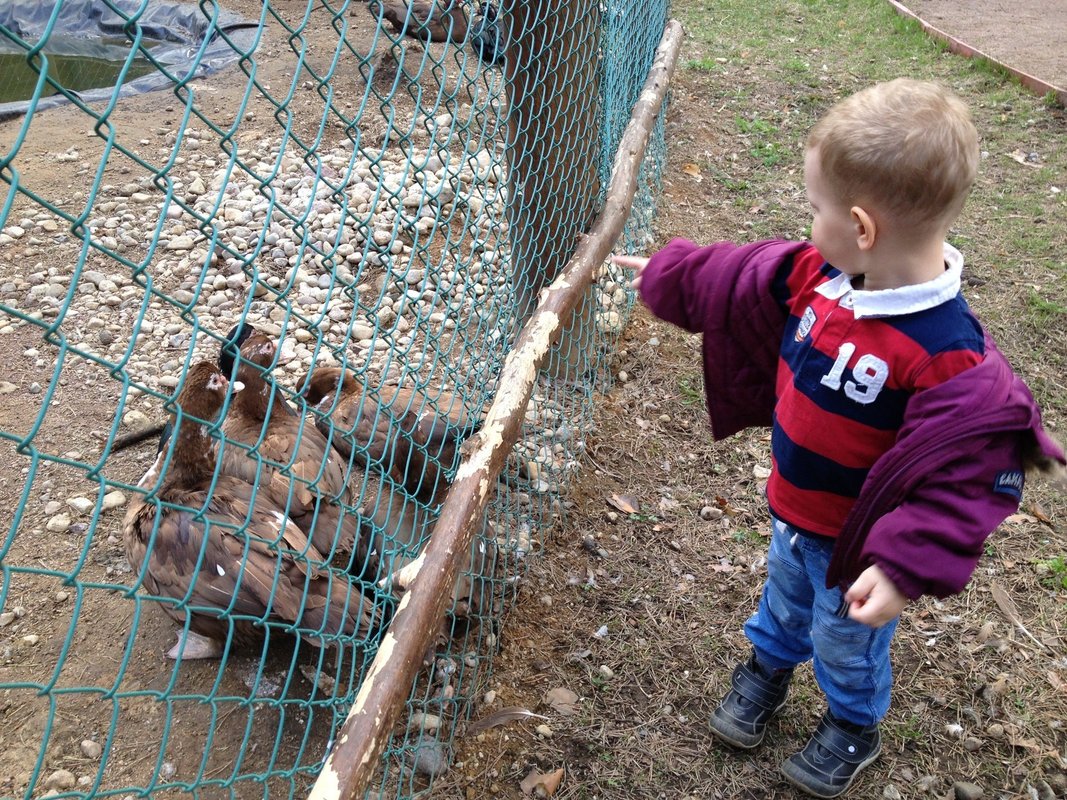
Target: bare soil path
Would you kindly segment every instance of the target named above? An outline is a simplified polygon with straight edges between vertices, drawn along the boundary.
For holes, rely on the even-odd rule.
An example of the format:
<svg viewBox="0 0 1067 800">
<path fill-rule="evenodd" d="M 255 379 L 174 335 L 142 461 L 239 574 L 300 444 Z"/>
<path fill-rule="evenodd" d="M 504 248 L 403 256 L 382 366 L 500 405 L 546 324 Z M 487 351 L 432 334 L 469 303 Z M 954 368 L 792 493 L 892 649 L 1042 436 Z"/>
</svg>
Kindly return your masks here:
<svg viewBox="0 0 1067 800">
<path fill-rule="evenodd" d="M 1027 73 L 1061 89 L 1067 87 L 1067 4 L 1060 0 L 922 0 L 902 0 L 903 5 L 931 25 L 983 52 L 1000 63 Z"/>
</svg>

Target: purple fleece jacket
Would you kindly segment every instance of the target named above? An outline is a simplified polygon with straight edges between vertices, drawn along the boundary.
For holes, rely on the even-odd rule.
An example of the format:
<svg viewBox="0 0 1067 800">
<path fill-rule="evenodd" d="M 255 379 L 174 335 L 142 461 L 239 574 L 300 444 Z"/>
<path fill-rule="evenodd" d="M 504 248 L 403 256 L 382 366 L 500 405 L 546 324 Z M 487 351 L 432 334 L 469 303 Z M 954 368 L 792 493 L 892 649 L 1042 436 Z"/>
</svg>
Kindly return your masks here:
<svg viewBox="0 0 1067 800">
<path fill-rule="evenodd" d="M 988 535 L 1018 507 L 1022 486 L 1023 444 L 1032 444 L 1046 458 L 1064 463 L 1064 452 L 1041 426 L 1040 412 L 1025 384 L 1016 375 L 988 337 L 985 361 L 938 386 L 912 396 L 896 444 L 875 463 L 837 539 L 826 582 L 846 587 L 867 567 L 877 563 L 903 594 L 913 599 L 927 593 L 942 597 L 962 591 L 973 573 Z M 703 247 L 677 238 L 652 257 L 641 278 L 641 297 L 657 317 L 703 336 L 703 363 L 707 403 L 714 437 L 719 440 L 750 426 L 769 426 L 772 421 L 779 350 L 787 315 L 770 290 L 777 274 L 806 243 L 774 240 L 739 246 L 726 242 Z"/>
</svg>

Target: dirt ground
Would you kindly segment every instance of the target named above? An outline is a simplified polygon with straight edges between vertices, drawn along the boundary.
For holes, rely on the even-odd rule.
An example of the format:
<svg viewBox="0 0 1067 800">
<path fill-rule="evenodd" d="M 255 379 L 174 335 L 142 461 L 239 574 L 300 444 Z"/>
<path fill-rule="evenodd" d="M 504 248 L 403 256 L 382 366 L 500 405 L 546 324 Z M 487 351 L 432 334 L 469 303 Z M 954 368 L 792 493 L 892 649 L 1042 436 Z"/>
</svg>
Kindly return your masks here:
<svg viewBox="0 0 1067 800">
<path fill-rule="evenodd" d="M 975 0 L 969 3 L 958 0 L 904 0 L 903 5 L 933 26 L 983 52 L 1001 63 L 1027 73 L 1061 89 L 1067 88 L 1067 45 L 1063 39 L 1067 30 L 1067 4 L 1054 0 L 1020 0 L 1014 3 L 1003 0 Z"/>
<path fill-rule="evenodd" d="M 766 470 L 766 442 L 760 433 L 711 448 L 699 396 L 696 343 L 637 312 L 614 367 L 628 376 L 605 400 L 589 450 L 591 470 L 574 489 L 567 526 L 556 531 L 507 618 L 490 685 L 500 706 L 525 707 L 545 716 L 556 734 L 535 731 L 535 724 L 509 725 L 456 740 L 453 768 L 432 793 L 439 798 L 521 797 L 517 782 L 532 769 L 569 771 L 558 797 L 652 798 L 677 796 L 736 798 L 790 797 L 781 790 L 731 789 L 729 771 L 741 773 L 740 786 L 773 769 L 780 750 L 727 768 L 710 752 L 705 717 L 742 642 L 739 625 L 758 597 L 761 543 L 766 520 L 760 493 Z M 73 594 L 63 576 L 78 568 L 80 580 L 111 588 L 129 576 L 119 537 L 120 510 L 101 518 L 91 552 L 84 534 L 47 532 L 48 505 L 83 491 L 54 465 L 42 465 L 3 440 L 0 494 L 4 528 L 19 531 L 3 550 L 15 564 L 40 564 L 41 573 L 3 579 L 5 608 L 20 607 L 20 622 L 1 633 L 0 678 L 44 671 L 64 652 L 63 675 L 39 676 L 103 687 L 99 692 L 65 696 L 60 714 L 45 697 L 26 702 L 25 693 L 0 695 L 0 796 L 22 791 L 45 731 L 52 737 L 46 767 L 91 775 L 92 765 L 79 744 L 115 732 L 111 763 L 131 781 L 198 775 L 221 781 L 253 728 L 278 728 L 283 758 L 327 751 L 327 735 L 307 716 L 257 704 L 179 708 L 157 703 L 156 693 L 189 691 L 217 680 L 217 696 L 247 696 L 251 687 L 285 683 L 290 665 L 282 652 L 260 671 L 255 659 L 240 660 L 222 677 L 211 664 L 173 674 L 160 668 L 161 653 L 174 642 L 173 625 L 148 607 L 129 653 L 113 647 L 129 635 L 129 602 L 114 590 Z M 1067 86 L 1065 3 L 931 0 L 907 4 L 931 22 L 1007 63 Z M 976 588 L 951 607 L 927 602 L 909 617 L 911 636 L 916 641 L 948 640 L 976 658 L 954 672 L 976 698 L 1005 691 L 995 664 L 979 660 L 1011 639 L 1011 625 L 984 626 L 991 607 L 988 589 Z M 104 369 L 81 362 L 65 369 L 36 442 L 40 449 L 81 460 L 96 452 L 118 392 Z M 76 207 L 91 176 L 54 155 L 77 147 L 90 159 L 99 142 L 77 111 L 52 111 L 35 122 L 19 160 L 31 189 Z M 0 430 L 28 431 L 38 420 L 41 373 L 38 333 L 25 328 L 0 338 L 1 379 L 17 387 L 19 402 L 0 404 Z M 662 235 L 715 236 L 705 204 L 692 202 L 692 185 L 680 177 L 685 155 L 671 151 L 657 231 Z M 132 138 L 153 141 L 178 124 L 182 108 L 158 93 L 115 119 Z M 910 711 L 935 716 L 939 724 L 968 723 L 968 711 L 935 689 L 923 693 L 921 660 L 911 654 L 901 677 L 927 699 Z M 693 130 L 702 89 L 680 73 L 668 137 Z M 1016 759 L 1023 771 L 1048 760 L 1043 745 L 1022 735 L 992 751 L 997 759 Z M 15 280 L 32 264 L 48 263 L 48 250 L 12 251 L 3 254 L 0 280 Z M 896 739 L 890 772 L 897 786 L 907 787 L 927 777 L 907 770 L 908 740 Z M 210 116 L 222 122 L 232 110 L 237 90 L 221 85 L 201 97 Z M 544 706 L 544 694 L 556 688 L 572 688 L 581 698 L 572 717 Z M 147 465 L 147 455 L 130 452 L 108 464 L 108 470 L 134 482 Z M 1032 513 L 1006 527 L 1006 541 L 1045 529 Z M 263 58 L 262 80 L 284 82 L 287 61 Z M 816 707 L 818 694 L 809 678 L 801 680 L 793 705 Z M 245 769 L 271 766 L 272 747 L 257 750 L 243 754 Z M 8 516 L 31 478 L 35 492 L 18 524 Z M 644 775 L 614 753 L 654 752 Z M 139 691 L 115 697 L 108 682 L 122 670 Z M 1062 688 L 1051 683 L 1052 698 L 1032 698 L 1035 709 L 1047 702 L 1063 718 Z M 166 741 L 178 715 L 195 721 L 189 736 Z M 796 740 L 811 720 L 792 714 L 781 724 Z M 944 733 L 946 775 L 959 765 L 951 733 Z M 643 657 L 620 661 L 611 656 L 618 640 Z M 1067 796 L 1067 779 L 1051 770 L 1046 776 L 1059 796 Z M 7 149 L 17 129 L 0 123 L 0 151 Z M 257 3 L 242 0 L 225 5 L 255 17 Z M 705 611 L 709 600 L 724 611 L 709 628 Z M 863 785 L 868 797 L 880 796 L 885 781 Z M 307 775 L 273 787 L 284 796 Z M 929 660 L 960 660 L 931 646 Z M 284 42 L 272 38 L 263 53 L 283 52 Z M 225 796 L 228 790 L 215 785 L 199 796 Z M 710 138 L 693 146 L 712 150 L 719 144 Z M 166 742 L 165 748 L 144 748 L 145 741 Z"/>
<path fill-rule="evenodd" d="M 574 489 L 572 511 L 522 587 L 518 603 L 507 618 L 492 681 L 497 703 L 545 714 L 547 730 L 535 731 L 538 720 L 457 739 L 455 768 L 432 791 L 435 800 L 529 796 L 520 788 L 559 784 L 557 799 L 787 800 L 801 796 L 778 778 L 778 763 L 804 742 L 824 705 L 809 672 L 801 674 L 792 699 L 761 752 L 740 755 L 713 743 L 705 720 L 727 687 L 731 667 L 748 648 L 740 627 L 758 600 L 768 524 L 761 490 L 768 466 L 766 437 L 757 433 L 710 445 L 700 392 L 698 343 L 637 309 L 616 365 L 629 379 L 613 389 L 597 417 L 589 471 Z M 966 797 L 1024 800 L 1067 797 L 1067 696 L 1063 680 L 1065 632 L 1060 621 L 1041 618 L 1052 658 L 1042 658 L 1010 623 L 994 593 L 1033 558 L 1035 541 L 1065 541 L 1062 514 L 1044 525 L 1046 510 L 1032 501 L 1002 528 L 979 579 L 962 595 L 944 602 L 927 599 L 908 609 L 894 656 L 898 682 L 884 756 L 854 788 L 849 797 L 955 800 Z M 718 135 L 723 98 L 685 70 L 675 75 L 664 190 L 656 225 L 661 243 L 678 234 L 699 241 L 745 238 L 744 222 L 719 205 L 714 189 L 685 178 L 686 164 L 701 155 L 721 165 L 726 145 Z M 1058 1 L 914 0 L 906 4 L 936 26 L 1005 63 L 1063 87 L 1067 84 L 1067 4 Z M 1008 713 L 990 725 L 1011 685 L 1020 692 L 1012 701 L 1028 722 Z M 737 91 L 765 92 L 767 105 L 788 104 L 772 84 Z M 554 699 L 562 691 L 576 695 L 575 709 L 562 709 Z M 1063 431 L 1063 409 L 1048 409 L 1049 419 Z M 1021 676 L 1024 663 L 1034 664 L 1032 687 Z M 690 54 L 686 42 L 681 61 L 708 53 Z M 1034 613 L 1036 598 L 1023 599 Z"/>
</svg>

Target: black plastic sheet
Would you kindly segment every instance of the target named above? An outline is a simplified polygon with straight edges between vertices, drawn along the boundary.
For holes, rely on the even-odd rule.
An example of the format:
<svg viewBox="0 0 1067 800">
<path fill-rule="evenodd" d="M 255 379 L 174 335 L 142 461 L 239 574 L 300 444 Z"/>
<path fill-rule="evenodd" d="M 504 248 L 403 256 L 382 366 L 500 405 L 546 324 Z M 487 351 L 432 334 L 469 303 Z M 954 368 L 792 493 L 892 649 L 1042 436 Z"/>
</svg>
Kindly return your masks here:
<svg viewBox="0 0 1067 800">
<path fill-rule="evenodd" d="M 46 76 L 64 88 L 47 97 L 43 86 L 30 100 L 0 103 L 0 119 L 54 107 L 75 97 L 86 104 L 144 92 L 174 87 L 178 83 L 207 75 L 231 64 L 254 47 L 260 24 L 208 3 L 199 4 L 149 0 L 1 0 L 0 5 L 0 51 L 28 55 L 38 46 L 47 55 L 59 55 L 94 61 L 122 63 L 137 40 L 142 75 L 125 83 L 80 91 L 65 85 L 62 73 L 51 64 Z M 43 69 L 39 55 L 31 62 Z"/>
</svg>

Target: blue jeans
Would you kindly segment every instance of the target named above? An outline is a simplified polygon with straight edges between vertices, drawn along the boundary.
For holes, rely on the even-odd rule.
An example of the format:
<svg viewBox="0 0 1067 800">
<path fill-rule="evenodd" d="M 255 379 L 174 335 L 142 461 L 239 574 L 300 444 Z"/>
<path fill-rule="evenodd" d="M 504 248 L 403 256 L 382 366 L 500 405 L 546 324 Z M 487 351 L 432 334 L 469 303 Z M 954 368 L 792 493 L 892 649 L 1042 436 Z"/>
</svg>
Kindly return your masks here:
<svg viewBox="0 0 1067 800">
<path fill-rule="evenodd" d="M 775 518 L 768 560 L 768 576 L 757 612 L 745 623 L 745 633 L 753 644 L 758 661 L 767 669 L 787 669 L 812 658 L 816 680 L 827 698 L 830 712 L 838 719 L 866 726 L 878 723 L 887 712 L 890 702 L 892 678 L 889 649 L 899 618 L 875 629 L 841 615 L 844 604 L 843 592 L 839 588 L 825 589 L 825 579 L 834 540 L 806 536 Z"/>
</svg>

